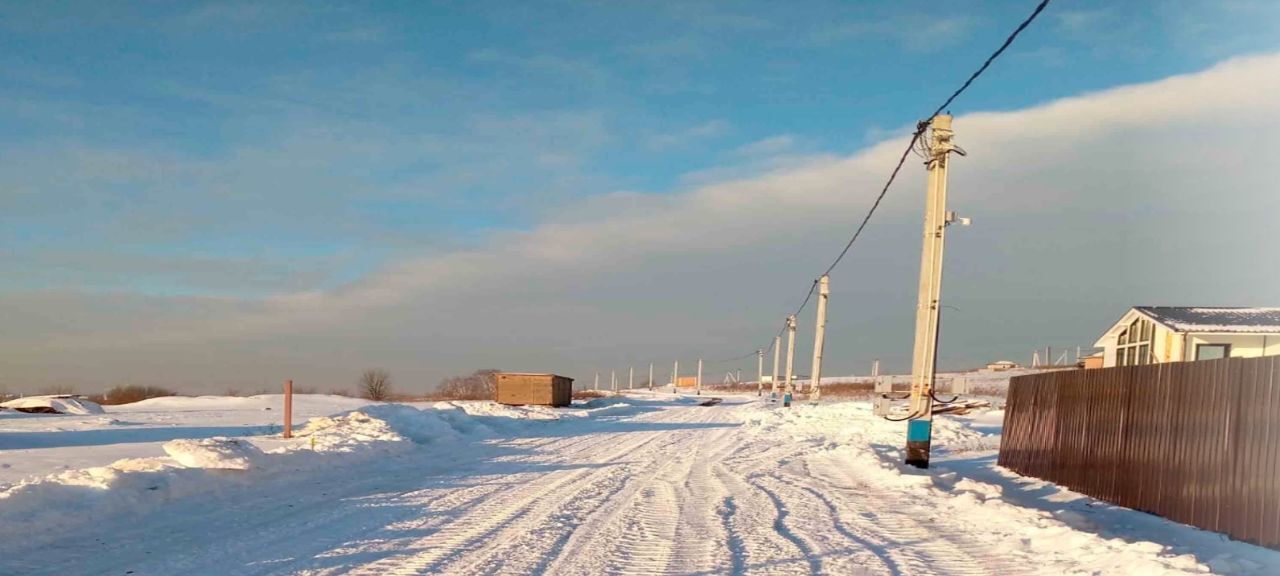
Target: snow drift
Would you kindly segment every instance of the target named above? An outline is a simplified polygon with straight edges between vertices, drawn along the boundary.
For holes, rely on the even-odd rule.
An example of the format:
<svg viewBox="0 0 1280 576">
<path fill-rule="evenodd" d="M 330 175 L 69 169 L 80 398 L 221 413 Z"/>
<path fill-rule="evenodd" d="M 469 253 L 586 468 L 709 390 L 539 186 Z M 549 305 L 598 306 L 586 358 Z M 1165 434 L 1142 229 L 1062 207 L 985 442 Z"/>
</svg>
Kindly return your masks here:
<svg viewBox="0 0 1280 576">
<path fill-rule="evenodd" d="M 45 396 L 33 396 L 21 398 L 2 403 L 0 407 L 22 412 L 35 413 L 48 413 L 82 415 L 105 414 L 103 408 L 98 404 L 81 397 L 66 395 L 49 395 Z"/>
<path fill-rule="evenodd" d="M 580 409 L 555 410 L 542 407 L 500 407 L 487 402 L 443 402 L 419 407 L 396 404 L 372 404 L 340 414 L 310 419 L 286 446 L 264 452 L 248 438 L 178 439 L 162 445 L 168 457 L 123 459 L 107 465 L 29 479 L 0 490 L 0 539 L 20 535 L 26 539 L 51 536 L 58 531 L 108 514 L 141 513 L 175 499 L 212 491 L 230 483 L 258 481 L 283 473 L 353 465 L 364 460 L 425 445 L 457 447 L 461 441 L 477 441 L 501 431 L 513 431 L 540 421 L 556 420 L 567 415 L 590 416 L 600 410 Z"/>
</svg>

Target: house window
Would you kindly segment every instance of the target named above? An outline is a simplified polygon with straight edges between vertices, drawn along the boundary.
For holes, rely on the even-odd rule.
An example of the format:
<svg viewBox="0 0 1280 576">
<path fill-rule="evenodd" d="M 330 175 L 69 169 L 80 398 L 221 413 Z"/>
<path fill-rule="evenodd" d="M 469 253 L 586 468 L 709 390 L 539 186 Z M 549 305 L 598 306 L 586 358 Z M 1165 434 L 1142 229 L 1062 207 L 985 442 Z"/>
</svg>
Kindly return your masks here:
<svg viewBox="0 0 1280 576">
<path fill-rule="evenodd" d="M 1231 344 L 1201 344 L 1196 346 L 1196 360 L 1207 360 L 1225 358 L 1230 356 Z"/>
<path fill-rule="evenodd" d="M 1143 318 L 1136 318 L 1117 336 L 1117 345 L 1115 365 L 1120 366 L 1151 364 L 1156 360 L 1152 352 L 1156 332 L 1154 323 Z"/>
</svg>

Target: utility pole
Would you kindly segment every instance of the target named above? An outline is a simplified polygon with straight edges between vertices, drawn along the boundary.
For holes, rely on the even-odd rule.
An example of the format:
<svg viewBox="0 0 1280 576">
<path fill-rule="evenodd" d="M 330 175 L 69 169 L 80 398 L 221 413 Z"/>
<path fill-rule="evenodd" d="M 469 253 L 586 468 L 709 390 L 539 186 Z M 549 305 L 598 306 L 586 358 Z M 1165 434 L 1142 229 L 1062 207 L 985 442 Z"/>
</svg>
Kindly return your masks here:
<svg viewBox="0 0 1280 576">
<path fill-rule="evenodd" d="M 827 304 L 829 296 L 829 276 L 824 274 L 820 279 L 817 305 L 815 333 L 812 366 L 812 372 L 809 396 L 811 403 L 818 403 L 820 396 L 823 351 L 824 347 Z"/>
<path fill-rule="evenodd" d="M 611 391 L 616 393 L 617 389 L 616 370 L 612 370 L 611 373 L 611 380 L 610 384 L 611 388 Z"/>
<path fill-rule="evenodd" d="M 935 377 L 944 244 L 946 226 L 957 220 L 954 213 L 947 211 L 947 168 L 950 152 L 965 153 L 953 143 L 952 118 L 949 114 L 933 117 L 927 157 L 928 183 L 924 216 L 923 242 L 912 370 L 911 400 L 909 405 L 906 464 L 927 469 L 929 465 L 933 408 L 933 386 Z M 968 219 L 959 219 L 959 224 L 968 225 Z"/>
<path fill-rule="evenodd" d="M 672 392 L 674 393 L 678 390 L 679 376 L 679 364 L 678 360 L 674 362 L 672 377 L 672 385 L 673 389 Z"/>
<path fill-rule="evenodd" d="M 649 380 L 648 389 L 652 392 L 654 385 L 654 366 L 651 361 L 649 364 Z"/>
<path fill-rule="evenodd" d="M 703 366 L 703 360 L 699 357 L 697 365 L 697 374 L 695 382 L 696 390 L 696 395 L 701 395 L 702 382 Z"/>
<path fill-rule="evenodd" d="M 629 366 L 628 386 L 628 390 L 632 390 L 634 383 L 634 366 Z"/>
<path fill-rule="evenodd" d="M 773 348 L 773 357 L 771 383 L 771 391 L 770 402 L 776 401 L 777 399 L 779 372 L 779 362 L 781 350 L 781 336 L 775 336 Z"/>
<path fill-rule="evenodd" d="M 796 318 L 794 314 L 787 317 L 787 324 L 788 342 L 787 346 L 785 383 L 783 394 L 783 406 L 790 408 L 793 394 L 793 366 L 795 346 L 796 322 Z"/>
<path fill-rule="evenodd" d="M 598 391 L 599 389 L 599 373 L 597 372 L 596 371 L 595 376 L 593 390 Z"/>
<path fill-rule="evenodd" d="M 764 355 L 763 349 L 758 349 L 757 352 L 758 365 L 757 392 L 757 396 L 761 397 L 763 393 L 763 377 Z"/>
</svg>

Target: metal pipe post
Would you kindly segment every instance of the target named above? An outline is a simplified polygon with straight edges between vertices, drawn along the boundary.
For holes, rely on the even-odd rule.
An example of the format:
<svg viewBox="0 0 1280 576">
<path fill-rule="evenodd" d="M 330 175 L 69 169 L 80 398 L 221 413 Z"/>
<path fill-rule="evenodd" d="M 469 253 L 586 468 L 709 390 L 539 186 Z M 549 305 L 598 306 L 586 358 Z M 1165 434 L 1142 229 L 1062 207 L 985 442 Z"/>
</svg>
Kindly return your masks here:
<svg viewBox="0 0 1280 576">
<path fill-rule="evenodd" d="M 283 403 L 284 401 L 284 419 L 283 438 L 292 438 L 292 407 L 293 381 L 289 379 L 284 382 L 283 390 L 284 394 Z"/>
</svg>

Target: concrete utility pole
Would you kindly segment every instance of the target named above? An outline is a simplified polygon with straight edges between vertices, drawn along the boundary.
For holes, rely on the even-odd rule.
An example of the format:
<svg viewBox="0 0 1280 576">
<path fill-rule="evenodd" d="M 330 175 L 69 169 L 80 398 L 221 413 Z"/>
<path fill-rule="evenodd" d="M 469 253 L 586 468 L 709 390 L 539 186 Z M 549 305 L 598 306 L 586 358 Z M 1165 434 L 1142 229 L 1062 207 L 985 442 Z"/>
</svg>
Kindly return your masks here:
<svg viewBox="0 0 1280 576">
<path fill-rule="evenodd" d="M 927 469 L 929 465 L 933 408 L 933 387 L 936 370 L 936 359 L 945 231 L 946 226 L 957 220 L 954 213 L 947 211 L 947 166 L 950 152 L 965 153 L 953 143 L 952 116 L 938 115 L 932 119 L 932 126 L 928 146 L 928 184 L 924 217 L 923 243 L 912 370 L 911 396 L 907 437 L 906 464 Z M 968 219 L 959 219 L 962 225 L 968 225 Z"/>
<path fill-rule="evenodd" d="M 812 403 L 818 403 L 820 396 L 822 365 L 822 359 L 824 347 L 827 306 L 829 295 L 829 275 L 823 275 L 819 281 L 819 288 L 817 304 L 815 335 L 812 365 L 812 371 L 809 398 Z"/>
<path fill-rule="evenodd" d="M 633 389 L 634 381 L 634 366 L 629 367 L 628 384 L 628 390 Z"/>
<path fill-rule="evenodd" d="M 616 370 L 611 371 L 611 382 L 610 380 L 611 391 L 616 393 L 617 389 Z"/>
<path fill-rule="evenodd" d="M 703 360 L 699 357 L 697 364 L 697 373 L 695 382 L 696 390 L 696 395 L 701 395 L 702 382 L 703 368 Z"/>
<path fill-rule="evenodd" d="M 785 381 L 783 395 L 783 406 L 789 408 L 792 402 L 793 390 L 793 366 L 795 346 L 796 322 L 796 318 L 794 314 L 787 317 L 787 327 L 788 339 L 786 361 L 785 370 L 786 368 Z"/>
<path fill-rule="evenodd" d="M 593 388 L 593 390 L 598 391 L 599 389 L 599 374 L 597 371 L 595 374 L 595 378 Z"/>
<path fill-rule="evenodd" d="M 678 389 L 679 377 L 679 364 L 678 360 L 674 362 L 672 377 L 672 381 L 673 393 Z"/>
<path fill-rule="evenodd" d="M 651 392 L 654 386 L 654 366 L 652 362 L 649 365 L 649 382 L 648 387 Z"/>
<path fill-rule="evenodd" d="M 764 354 L 763 349 L 758 349 L 757 352 L 758 365 L 757 392 L 757 396 L 761 397 L 763 393 L 763 376 Z"/>
<path fill-rule="evenodd" d="M 779 372 L 779 364 L 781 349 L 781 336 L 775 336 L 773 348 L 773 357 L 771 383 L 771 392 L 770 401 L 772 402 L 777 400 Z"/>
</svg>

